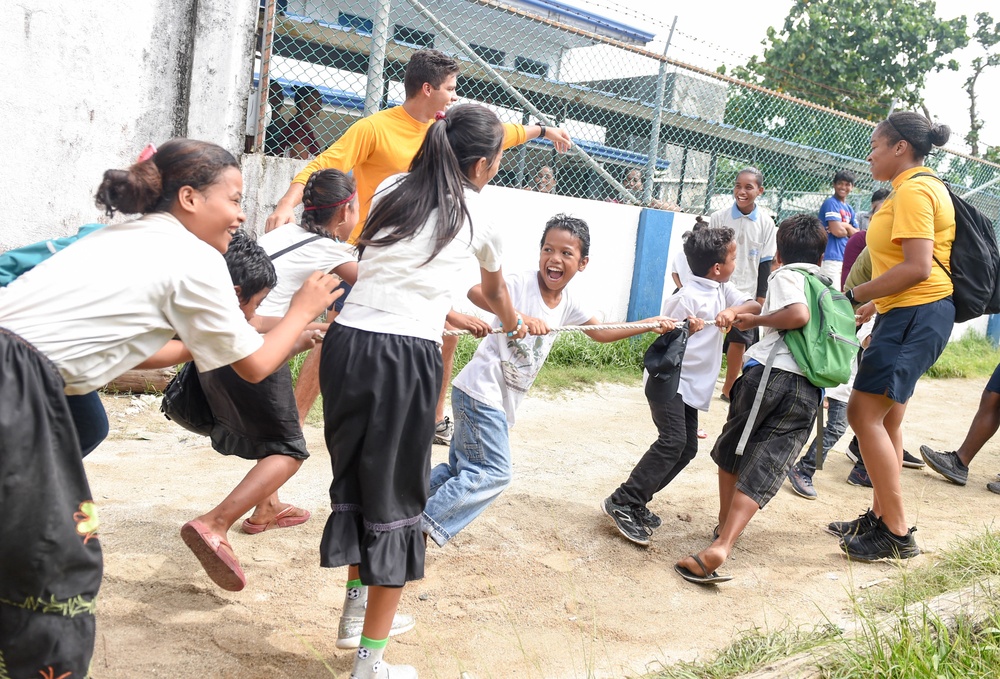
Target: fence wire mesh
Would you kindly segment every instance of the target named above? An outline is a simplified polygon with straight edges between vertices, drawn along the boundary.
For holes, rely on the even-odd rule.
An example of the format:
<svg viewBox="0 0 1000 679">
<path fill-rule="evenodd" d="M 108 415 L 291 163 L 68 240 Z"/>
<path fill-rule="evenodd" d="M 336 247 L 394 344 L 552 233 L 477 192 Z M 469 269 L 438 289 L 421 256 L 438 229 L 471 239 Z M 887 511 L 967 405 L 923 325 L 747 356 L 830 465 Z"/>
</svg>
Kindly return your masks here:
<svg viewBox="0 0 1000 679">
<path fill-rule="evenodd" d="M 858 178 L 850 201 L 862 214 L 878 186 L 871 178 L 866 160 L 873 123 L 685 64 L 682 53 L 648 49 L 655 36 L 649 30 L 545 0 L 261 0 L 259 53 L 254 65 L 258 94 L 251 101 L 251 120 L 256 119 L 254 151 L 300 158 L 312 157 L 336 141 L 353 122 L 370 112 L 403 103 L 403 67 L 415 50 L 431 46 L 455 57 L 463 65 L 457 89 L 461 100 L 488 105 L 504 122 L 533 123 L 540 118 L 564 128 L 574 139 L 575 152 L 557 155 L 549 141 L 535 140 L 507 152 L 494 183 L 505 186 L 707 214 L 730 204 L 733 183 L 740 168 L 753 165 L 764 173 L 766 191 L 759 203 L 778 219 L 796 212 L 815 212 L 829 194 L 834 172 L 850 169 Z M 1000 166 L 956 152 L 938 151 L 927 162 L 1000 227 Z"/>
</svg>

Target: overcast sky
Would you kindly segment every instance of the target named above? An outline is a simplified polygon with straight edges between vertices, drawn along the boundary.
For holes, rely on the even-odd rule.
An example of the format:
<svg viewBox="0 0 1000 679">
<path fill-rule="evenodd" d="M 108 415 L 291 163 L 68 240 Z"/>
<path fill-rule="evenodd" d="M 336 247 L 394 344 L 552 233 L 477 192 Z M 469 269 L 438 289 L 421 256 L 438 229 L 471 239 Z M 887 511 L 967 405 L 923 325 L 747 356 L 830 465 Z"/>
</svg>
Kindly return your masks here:
<svg viewBox="0 0 1000 679">
<path fill-rule="evenodd" d="M 679 18 L 670 56 L 713 70 L 722 61 L 730 65 L 744 63 L 751 54 L 763 52 L 762 42 L 770 25 L 780 29 L 792 4 L 791 0 L 707 0 L 680 2 L 661 0 L 568 0 L 569 3 L 656 33 L 661 46 L 674 15 Z M 924 95 L 931 115 L 954 129 L 950 148 L 967 149 L 962 139 L 969 129 L 968 98 L 962 86 L 970 73 L 969 62 L 982 51 L 971 47 L 951 55 L 963 65 L 959 72 L 946 71 L 928 76 Z M 979 117 L 987 123 L 981 133 L 981 140 L 988 145 L 1000 145 L 1000 66 L 986 70 L 977 83 Z M 996 18 L 1000 17 L 1000 4 L 994 0 L 947 0 L 937 3 L 939 17 L 950 19 L 965 13 L 971 23 L 976 12 L 988 11 Z"/>
</svg>

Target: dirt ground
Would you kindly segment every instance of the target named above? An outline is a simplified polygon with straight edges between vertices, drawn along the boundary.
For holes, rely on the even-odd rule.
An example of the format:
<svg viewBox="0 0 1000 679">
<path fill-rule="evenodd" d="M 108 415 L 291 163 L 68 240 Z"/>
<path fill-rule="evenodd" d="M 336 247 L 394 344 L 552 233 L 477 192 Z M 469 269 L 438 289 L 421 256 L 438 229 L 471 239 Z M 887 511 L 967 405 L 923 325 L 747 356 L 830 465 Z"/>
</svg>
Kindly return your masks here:
<svg viewBox="0 0 1000 679">
<path fill-rule="evenodd" d="M 602 386 L 593 391 L 528 397 L 512 435 L 515 477 L 512 487 L 446 548 L 428 547 L 427 578 L 406 587 L 400 609 L 417 617 L 416 629 L 391 641 L 385 658 L 417 666 L 421 677 L 457 678 L 465 670 L 477 679 L 519 677 L 564 678 L 633 676 L 674 661 L 708 656 L 748 628 L 851 621 L 849 597 L 859 587 L 896 574 L 891 564 L 848 566 L 834 539 L 820 530 L 830 520 L 853 518 L 870 506 L 870 492 L 847 485 L 846 436 L 816 478 L 819 501 L 800 500 L 786 486 L 750 526 L 724 570 L 736 579 L 713 589 L 684 583 L 671 569 L 677 558 L 706 546 L 716 519 L 716 472 L 708 452 L 725 419 L 725 405 L 717 399 L 702 422 L 709 435 L 691 466 L 649 505 L 665 520 L 647 550 L 620 538 L 598 505 L 625 477 L 656 434 L 640 387 Z M 312 457 L 282 491 L 282 498 L 312 511 L 313 519 L 303 526 L 251 536 L 234 529 L 229 536 L 249 578 L 245 591 L 230 594 L 215 587 L 179 538 L 179 526 L 219 502 L 248 469 L 249 462 L 218 455 L 201 439 L 164 420 L 153 397 L 107 397 L 112 435 L 86 462 L 100 514 L 106 570 L 98 608 L 98 633 L 92 674 L 99 679 L 151 676 L 249 679 L 347 677 L 354 654 L 334 647 L 347 569 L 320 569 L 317 548 L 327 514 L 330 467 L 319 426 L 306 428 Z M 1000 501 L 984 484 L 1000 471 L 1000 439 L 989 443 L 972 468 L 968 487 L 953 486 L 929 470 L 903 470 L 909 522 L 919 525 L 918 542 L 927 553 L 943 548 L 955 537 L 994 523 Z M 972 419 L 985 380 L 923 380 L 906 416 L 905 445 L 915 453 L 921 443 L 957 447 Z M 446 458 L 447 448 L 435 446 L 435 461 Z M 927 563 L 923 555 L 909 565 Z"/>
</svg>

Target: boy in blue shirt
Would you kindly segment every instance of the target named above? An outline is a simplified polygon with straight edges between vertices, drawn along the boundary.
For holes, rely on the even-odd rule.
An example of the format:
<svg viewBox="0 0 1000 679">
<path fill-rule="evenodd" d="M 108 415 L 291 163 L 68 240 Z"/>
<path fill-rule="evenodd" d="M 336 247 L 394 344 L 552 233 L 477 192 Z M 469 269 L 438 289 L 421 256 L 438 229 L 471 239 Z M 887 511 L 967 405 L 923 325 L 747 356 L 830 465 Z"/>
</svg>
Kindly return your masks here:
<svg viewBox="0 0 1000 679">
<path fill-rule="evenodd" d="M 854 187 L 855 175 L 848 170 L 839 170 L 833 178 L 834 194 L 823 202 L 819 212 L 819 217 L 828 233 L 828 239 L 821 270 L 836 283 L 840 281 L 844 258 L 845 247 L 850 236 L 858 232 L 859 227 L 854 209 L 845 202 Z"/>
</svg>

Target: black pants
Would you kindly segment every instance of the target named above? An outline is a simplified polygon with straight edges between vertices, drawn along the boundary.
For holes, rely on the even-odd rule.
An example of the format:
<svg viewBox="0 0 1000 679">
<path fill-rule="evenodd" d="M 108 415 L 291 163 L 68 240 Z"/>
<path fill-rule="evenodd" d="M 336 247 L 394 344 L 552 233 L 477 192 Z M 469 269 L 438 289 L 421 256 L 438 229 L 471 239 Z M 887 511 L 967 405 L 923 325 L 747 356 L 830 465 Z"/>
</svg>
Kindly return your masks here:
<svg viewBox="0 0 1000 679">
<path fill-rule="evenodd" d="M 95 638 L 94 603 L 102 577 L 102 556 L 97 533 L 97 517 L 84 470 L 79 442 L 63 387 L 63 381 L 51 363 L 20 338 L 0 329 L 0 530 L 0 674 L 14 678 L 69 675 L 82 678 L 88 674 Z"/>
<path fill-rule="evenodd" d="M 678 394 L 667 404 L 649 402 L 652 418 L 658 430 L 658 437 L 636 465 L 628 478 L 612 495 L 612 501 L 617 504 L 646 505 L 656 493 L 668 485 L 696 456 L 698 445 L 697 433 L 698 427 L 698 410 L 683 403 L 682 396 Z"/>
</svg>

